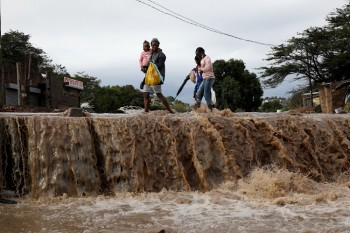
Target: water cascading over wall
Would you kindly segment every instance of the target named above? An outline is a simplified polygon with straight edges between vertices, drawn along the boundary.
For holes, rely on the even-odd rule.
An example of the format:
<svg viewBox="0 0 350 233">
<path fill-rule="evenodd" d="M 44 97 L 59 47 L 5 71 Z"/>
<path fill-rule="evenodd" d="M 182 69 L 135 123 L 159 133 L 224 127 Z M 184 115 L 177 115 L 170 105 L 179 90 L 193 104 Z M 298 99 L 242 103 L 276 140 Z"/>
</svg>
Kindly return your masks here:
<svg viewBox="0 0 350 233">
<path fill-rule="evenodd" d="M 147 114 L 123 115 L 95 115 L 77 118 L 60 116 L 40 115 L 0 115 L 0 189 L 14 190 L 19 195 L 29 195 L 35 198 L 43 196 L 59 196 L 65 194 L 69 196 L 87 196 L 103 194 L 110 195 L 119 192 L 141 192 L 145 191 L 158 192 L 164 188 L 177 191 L 188 190 L 208 191 L 227 181 L 235 181 L 248 175 L 254 168 L 272 164 L 291 171 L 300 172 L 320 182 L 333 180 L 334 176 L 349 169 L 350 143 L 350 117 L 346 115 L 299 115 L 277 114 L 235 114 L 225 111 L 215 114 L 194 113 L 170 115 L 159 112 Z"/>
</svg>

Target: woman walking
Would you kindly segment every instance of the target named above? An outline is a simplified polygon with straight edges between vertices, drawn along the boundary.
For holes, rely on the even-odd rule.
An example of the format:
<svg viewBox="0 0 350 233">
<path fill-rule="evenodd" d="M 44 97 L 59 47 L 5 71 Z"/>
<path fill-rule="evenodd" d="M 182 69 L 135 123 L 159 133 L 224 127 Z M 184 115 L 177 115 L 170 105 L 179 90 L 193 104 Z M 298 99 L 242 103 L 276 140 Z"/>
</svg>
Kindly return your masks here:
<svg viewBox="0 0 350 233">
<path fill-rule="evenodd" d="M 195 52 L 197 57 L 201 59 L 200 63 L 200 67 L 198 67 L 198 72 L 202 73 L 203 80 L 197 92 L 196 97 L 196 102 L 195 107 L 198 108 L 200 107 L 203 96 L 204 96 L 205 100 L 210 111 L 212 111 L 213 107 L 211 92 L 212 87 L 215 81 L 215 78 L 212 65 L 211 58 L 205 54 L 205 50 L 201 47 L 198 47 Z"/>
</svg>

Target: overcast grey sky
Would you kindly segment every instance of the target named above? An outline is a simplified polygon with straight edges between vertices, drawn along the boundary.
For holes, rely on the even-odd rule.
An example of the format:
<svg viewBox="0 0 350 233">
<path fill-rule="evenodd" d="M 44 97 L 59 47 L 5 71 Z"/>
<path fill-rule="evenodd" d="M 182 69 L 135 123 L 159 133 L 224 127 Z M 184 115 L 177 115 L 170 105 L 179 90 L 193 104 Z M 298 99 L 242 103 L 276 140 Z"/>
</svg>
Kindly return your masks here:
<svg viewBox="0 0 350 233">
<path fill-rule="evenodd" d="M 166 66 L 166 78 L 163 90 L 165 96 L 175 96 L 177 90 L 189 72 L 194 66 L 194 50 L 200 46 L 204 48 L 213 61 L 220 59 L 240 59 L 244 61 L 248 70 L 258 75 L 259 71 L 255 68 L 267 65 L 266 54 L 271 51 L 270 46 L 265 46 L 240 40 L 214 33 L 186 23 L 160 12 L 135 0 L 103 0 L 99 1 L 83 0 L 1 0 L 1 32 L 5 33 L 11 30 L 17 30 L 31 35 L 31 43 L 41 48 L 53 59 L 53 63 L 65 65 L 71 75 L 84 71 L 88 75 L 96 77 L 102 81 L 102 85 L 125 85 L 130 84 L 137 88 L 143 76 L 138 66 L 138 59 L 142 49 L 142 44 L 145 39 L 150 40 L 155 37 L 160 40 L 160 46 L 167 57 Z M 158 0 L 153 1 L 175 12 L 207 26 L 241 38 L 271 44 L 281 44 L 311 26 L 322 26 L 326 25 L 325 17 L 336 9 L 344 6 L 347 0 L 246 0 L 242 1 L 230 0 L 178 0 L 174 1 Z M 287 91 L 296 86 L 297 82 L 287 82 L 274 89 L 264 89 L 264 96 L 280 96 L 287 97 Z M 180 100 L 191 103 L 194 84 L 188 82 L 180 96 Z M 148 0 L 141 1 L 151 4 Z"/>
</svg>

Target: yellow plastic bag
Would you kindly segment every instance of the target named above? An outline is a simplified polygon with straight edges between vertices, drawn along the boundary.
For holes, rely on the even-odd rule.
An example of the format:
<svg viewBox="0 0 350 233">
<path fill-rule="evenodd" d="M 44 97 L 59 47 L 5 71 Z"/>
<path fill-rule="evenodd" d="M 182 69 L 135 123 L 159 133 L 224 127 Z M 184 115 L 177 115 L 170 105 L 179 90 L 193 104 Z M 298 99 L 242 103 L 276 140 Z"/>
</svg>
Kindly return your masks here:
<svg viewBox="0 0 350 233">
<path fill-rule="evenodd" d="M 161 84 L 159 83 L 163 82 L 163 78 L 158 69 L 156 65 L 152 62 L 150 62 L 150 64 L 147 70 L 145 78 L 145 84 L 151 86 Z"/>
</svg>

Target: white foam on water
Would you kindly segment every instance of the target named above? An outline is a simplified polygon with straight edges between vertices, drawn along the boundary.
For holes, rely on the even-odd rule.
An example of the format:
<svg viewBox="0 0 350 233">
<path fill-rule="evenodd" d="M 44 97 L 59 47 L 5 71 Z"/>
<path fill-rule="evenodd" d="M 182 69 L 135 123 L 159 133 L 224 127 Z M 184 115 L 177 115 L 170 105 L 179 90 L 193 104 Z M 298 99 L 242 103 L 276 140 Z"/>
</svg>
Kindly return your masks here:
<svg viewBox="0 0 350 233">
<path fill-rule="evenodd" d="M 303 203 L 289 204 L 282 206 L 272 204 L 274 200 L 266 201 L 249 200 L 237 192 L 233 191 L 214 190 L 206 193 L 196 192 L 182 192 L 164 191 L 156 193 L 127 194 L 114 197 L 107 197 L 101 196 L 97 197 L 57 199 L 34 201 L 27 200 L 12 209 L 7 206 L 0 206 L 0 212 L 17 219 L 26 219 L 28 230 L 35 232 L 116 232 L 158 232 L 163 229 L 167 232 L 347 232 L 350 227 L 350 192 L 344 193 L 343 197 L 318 203 L 311 203 L 306 205 Z M 35 231 L 37 224 L 41 230 Z M 0 227 L 4 224 L 0 222 Z"/>
<path fill-rule="evenodd" d="M 132 232 L 158 232 L 163 229 L 167 232 L 349 232 L 350 226 L 350 192 L 344 193 L 343 197 L 318 203 L 311 203 L 306 205 L 303 203 L 289 204 L 282 206 L 273 204 L 273 200 L 260 202 L 246 198 L 239 193 L 234 191 L 214 190 L 206 193 L 196 192 L 182 192 L 164 191 L 157 193 L 127 194 L 113 197 L 64 198 L 41 199 L 37 201 L 25 200 L 14 206 L 0 206 L 1 216 L 5 219 L 10 219 L 25 225 L 25 231 L 6 231 L 10 232 Z M 5 221 L 0 221 L 1 230 L 5 225 Z M 6 221 L 7 229 L 11 229 Z"/>
</svg>

